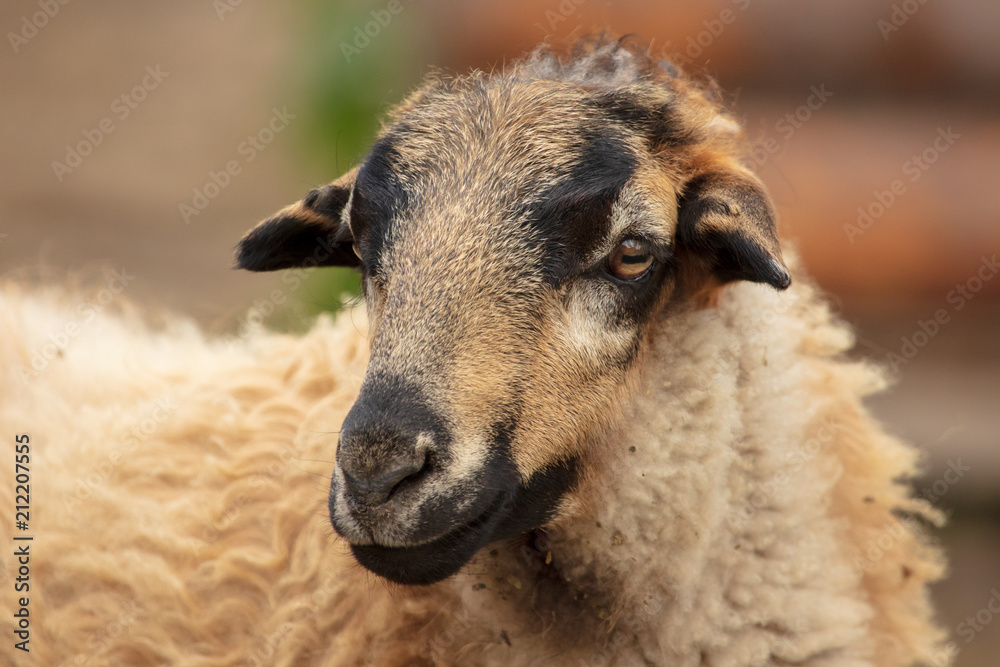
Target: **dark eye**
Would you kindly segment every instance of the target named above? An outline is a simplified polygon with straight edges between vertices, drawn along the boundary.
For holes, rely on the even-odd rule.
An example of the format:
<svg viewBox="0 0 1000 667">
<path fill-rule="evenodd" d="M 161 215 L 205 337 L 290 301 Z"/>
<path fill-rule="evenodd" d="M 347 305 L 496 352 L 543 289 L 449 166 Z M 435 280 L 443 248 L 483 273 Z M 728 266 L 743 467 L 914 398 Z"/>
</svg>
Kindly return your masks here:
<svg viewBox="0 0 1000 667">
<path fill-rule="evenodd" d="M 645 276 L 654 262 L 654 258 L 646 243 L 639 239 L 629 238 L 622 241 L 610 254 L 608 269 L 610 274 L 619 280 L 628 281 L 636 281 Z"/>
</svg>

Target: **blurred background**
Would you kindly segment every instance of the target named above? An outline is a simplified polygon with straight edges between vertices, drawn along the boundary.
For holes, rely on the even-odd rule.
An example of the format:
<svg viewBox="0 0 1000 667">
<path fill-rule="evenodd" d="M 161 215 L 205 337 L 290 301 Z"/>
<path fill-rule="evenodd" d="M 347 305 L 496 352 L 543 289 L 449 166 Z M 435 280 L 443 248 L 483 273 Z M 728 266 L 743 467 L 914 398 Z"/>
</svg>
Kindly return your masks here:
<svg viewBox="0 0 1000 667">
<path fill-rule="evenodd" d="M 962 667 L 996 665 L 1000 649 L 1000 618 L 988 606 L 1000 589 L 1000 276 L 1000 4 L 992 0 L 843 0 L 839 2 L 734 0 L 604 2 L 597 0 L 353 0 L 252 3 L 241 0 L 74 2 L 7 0 L 0 6 L 1 50 L 0 272 L 7 277 L 97 275 L 119 270 L 127 297 L 184 312 L 221 336 L 238 332 L 246 317 L 279 329 L 302 329 L 317 311 L 333 308 L 357 287 L 350 275 L 322 269 L 299 283 L 279 274 L 252 275 L 231 270 L 231 247 L 253 223 L 356 164 L 372 140 L 381 114 L 434 66 L 449 71 L 497 68 L 546 39 L 558 44 L 605 27 L 652 41 L 651 52 L 718 79 L 755 143 L 751 160 L 776 197 L 785 237 L 797 245 L 810 271 L 858 333 L 857 354 L 890 365 L 898 381 L 894 389 L 870 403 L 889 428 L 927 451 L 927 468 L 916 490 L 950 513 L 950 526 L 936 534 L 950 552 L 952 575 L 934 589 L 943 623 L 952 631 Z"/>
</svg>

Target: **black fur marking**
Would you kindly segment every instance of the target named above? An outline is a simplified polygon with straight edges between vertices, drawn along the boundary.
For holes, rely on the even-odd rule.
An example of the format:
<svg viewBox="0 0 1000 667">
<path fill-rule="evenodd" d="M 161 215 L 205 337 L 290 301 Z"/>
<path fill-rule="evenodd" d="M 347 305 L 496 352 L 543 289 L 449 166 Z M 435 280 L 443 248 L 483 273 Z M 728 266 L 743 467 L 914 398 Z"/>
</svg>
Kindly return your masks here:
<svg viewBox="0 0 1000 667">
<path fill-rule="evenodd" d="M 492 542 L 520 535 L 544 524 L 552 518 L 563 495 L 573 487 L 579 477 L 579 466 L 576 458 L 556 462 L 536 473 L 526 480 L 522 480 L 510 453 L 510 442 L 517 425 L 513 417 L 497 423 L 491 431 L 493 439 L 485 466 L 471 483 L 454 489 L 453 493 L 422 506 L 416 532 L 411 539 L 422 544 L 412 547 L 388 547 L 377 545 L 351 545 L 352 552 L 360 564 L 379 575 L 398 583 L 412 585 L 432 584 L 456 573 L 482 548 Z M 409 396 L 400 404 L 398 391 L 392 390 L 381 397 L 379 406 L 373 403 L 359 411 L 379 421 L 396 418 L 416 405 Z M 403 418 L 408 424 L 407 429 L 428 418 L 426 409 L 419 409 Z M 336 488 L 332 485 L 330 507 L 335 529 L 334 502 Z M 439 427 L 432 417 L 430 422 L 416 428 L 430 430 Z M 352 421 L 341 434 L 357 427 L 357 423 Z M 381 447 L 372 440 L 368 443 L 374 449 Z M 385 455 L 380 451 L 369 453 L 377 457 Z M 461 515 L 454 508 L 462 506 Z M 391 407 L 391 416 L 384 415 Z M 406 391 L 401 383 L 397 389 Z"/>
<path fill-rule="evenodd" d="M 360 250 L 365 258 L 367 269 L 378 272 L 379 261 L 396 216 L 410 204 L 409 194 L 403 186 L 397 173 L 399 157 L 395 147 L 405 130 L 405 126 L 394 130 L 377 141 L 358 173 L 354 189 L 350 214 L 351 226 Z"/>
<path fill-rule="evenodd" d="M 637 97 L 635 93 L 624 91 L 616 91 L 602 94 L 592 99 L 592 104 L 607 114 L 610 118 L 646 138 L 652 151 L 668 148 L 675 148 L 695 143 L 697 139 L 685 126 L 670 103 L 664 104 L 657 108 L 652 108 Z"/>
<path fill-rule="evenodd" d="M 786 289 L 790 284 L 790 277 L 787 271 L 780 265 L 755 241 L 739 230 L 729 231 L 707 230 L 700 239 L 703 246 L 713 252 L 715 257 L 715 269 L 717 276 L 725 282 L 739 280 L 746 280 L 769 284 L 778 289 Z"/>
<path fill-rule="evenodd" d="M 602 242 L 609 232 L 612 207 L 623 189 L 637 169 L 638 159 L 619 134 L 604 128 L 591 128 L 584 133 L 583 144 L 577 164 L 569 175 L 543 195 L 538 202 L 526 207 L 524 219 L 532 234 L 543 242 L 547 250 L 542 269 L 548 283 L 556 284 L 579 271 L 581 260 Z"/>
<path fill-rule="evenodd" d="M 495 459 L 487 466 L 489 483 L 480 492 L 488 502 L 483 510 L 472 519 L 432 541 L 413 547 L 385 547 L 374 545 L 351 545 L 352 553 L 361 565 L 393 582 L 410 585 L 430 585 L 455 574 L 482 548 L 489 543 L 518 536 L 547 523 L 554 515 L 560 498 L 575 485 L 579 475 L 579 462 L 576 458 L 558 462 L 534 474 L 525 482 L 519 482 L 512 462 L 504 457 Z"/>
<path fill-rule="evenodd" d="M 316 213 L 326 219 L 332 225 L 339 225 L 342 212 L 350 197 L 350 187 L 330 184 L 311 190 L 303 200 L 302 203 L 305 208 Z"/>
<path fill-rule="evenodd" d="M 716 275 L 723 281 L 744 280 L 769 284 L 779 290 L 787 288 L 792 280 L 783 265 L 775 227 L 775 215 L 767 196 L 758 185 L 734 175 L 709 173 L 692 180 L 687 186 L 679 204 L 677 242 L 691 251 L 706 257 Z"/>
<path fill-rule="evenodd" d="M 511 538 L 543 525 L 553 518 L 561 498 L 574 487 L 578 480 L 580 467 L 578 458 L 574 457 L 568 459 L 557 461 L 536 472 L 527 480 L 520 483 L 502 521 L 499 525 L 493 540 Z"/>
<path fill-rule="evenodd" d="M 281 215 L 264 222 L 249 232 L 239 243 L 236 250 L 236 267 L 252 271 L 271 271 L 294 267 L 339 266 L 356 267 L 360 262 L 351 249 L 350 236 L 339 223 L 313 222 L 291 215 Z M 337 204 L 330 198 L 321 205 L 331 210 Z"/>
<path fill-rule="evenodd" d="M 491 447 L 494 451 L 507 457 L 511 456 L 510 446 L 516 429 L 517 418 L 516 414 L 520 411 L 520 407 L 518 406 L 508 412 L 508 416 L 496 422 L 492 425 L 490 433 Z"/>
<path fill-rule="evenodd" d="M 375 573 L 393 582 L 406 585 L 430 585 L 457 573 L 480 549 L 491 541 L 491 537 L 500 518 L 499 510 L 503 499 L 499 496 L 490 503 L 485 512 L 468 522 L 432 541 L 413 547 L 386 547 L 375 545 L 351 545 L 351 551 L 360 564 Z"/>
</svg>

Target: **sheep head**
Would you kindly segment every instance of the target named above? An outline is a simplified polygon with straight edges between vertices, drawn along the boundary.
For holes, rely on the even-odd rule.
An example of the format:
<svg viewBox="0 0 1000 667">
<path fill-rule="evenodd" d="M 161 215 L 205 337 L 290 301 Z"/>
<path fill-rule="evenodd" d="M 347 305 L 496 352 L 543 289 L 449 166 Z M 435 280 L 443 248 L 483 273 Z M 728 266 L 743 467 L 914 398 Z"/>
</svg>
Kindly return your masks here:
<svg viewBox="0 0 1000 667">
<path fill-rule="evenodd" d="M 587 465 L 618 421 L 649 344 L 652 324 L 680 308 L 703 306 L 720 287 L 734 280 L 758 281 L 782 290 L 790 284 L 777 241 L 773 209 L 760 182 L 739 163 L 740 129 L 704 89 L 626 45 L 598 40 L 581 44 L 575 57 L 563 60 L 541 49 L 504 74 L 431 79 L 392 113 L 367 157 L 359 167 L 260 224 L 239 243 L 237 265 L 256 271 L 313 265 L 353 266 L 360 269 L 371 326 L 371 358 L 360 394 L 342 426 L 329 498 L 330 519 L 362 565 L 394 582 L 431 584 L 456 572 L 485 544 L 525 532 L 555 518 L 582 474 L 601 474 Z"/>
</svg>

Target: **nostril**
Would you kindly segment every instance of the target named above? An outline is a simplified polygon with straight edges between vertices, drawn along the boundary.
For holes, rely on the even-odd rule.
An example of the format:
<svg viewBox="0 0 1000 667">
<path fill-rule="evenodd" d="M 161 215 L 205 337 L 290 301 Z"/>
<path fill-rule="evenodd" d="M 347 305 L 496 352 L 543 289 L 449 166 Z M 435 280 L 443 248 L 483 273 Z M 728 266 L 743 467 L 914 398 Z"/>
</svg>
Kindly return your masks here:
<svg viewBox="0 0 1000 667">
<path fill-rule="evenodd" d="M 428 469 L 429 456 L 429 452 L 424 452 L 422 459 L 418 463 L 399 469 L 398 473 L 395 478 L 386 495 L 386 500 L 390 499 L 402 488 L 417 482 L 424 476 Z"/>
<path fill-rule="evenodd" d="M 429 451 L 421 450 L 413 453 L 418 459 L 399 464 L 387 471 L 371 476 L 353 474 L 347 468 L 342 468 L 345 481 L 355 499 L 361 501 L 367 505 L 376 505 L 387 501 L 405 486 L 417 481 L 428 471 Z"/>
</svg>

